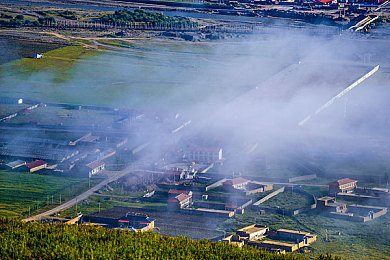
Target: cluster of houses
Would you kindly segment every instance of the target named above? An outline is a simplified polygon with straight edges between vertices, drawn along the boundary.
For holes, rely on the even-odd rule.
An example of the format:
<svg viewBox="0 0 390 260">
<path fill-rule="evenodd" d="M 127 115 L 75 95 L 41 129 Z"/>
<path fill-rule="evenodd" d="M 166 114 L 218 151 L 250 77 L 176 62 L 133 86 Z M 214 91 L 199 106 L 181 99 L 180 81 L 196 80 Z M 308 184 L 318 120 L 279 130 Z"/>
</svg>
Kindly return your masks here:
<svg viewBox="0 0 390 260">
<path fill-rule="evenodd" d="M 253 225 L 245 227 L 241 229 L 237 230 L 235 234 L 222 239 L 223 242 L 231 243 L 241 247 L 245 245 L 273 252 L 282 253 L 293 252 L 299 249 L 307 246 L 316 241 L 317 236 L 307 232 L 283 229 L 280 229 L 275 232 L 270 231 L 269 228 L 263 225 L 253 224 Z"/>
<path fill-rule="evenodd" d="M 31 137 L 21 137 L 13 138 L 9 137 L 8 140 L 13 140 L 12 143 L 7 143 L 6 148 L 0 149 L 0 153 L 7 152 L 4 149 L 12 149 L 12 154 L 4 154 L 7 156 L 15 158 L 23 158 L 27 160 L 20 159 L 6 163 L 2 167 L 12 171 L 47 172 L 66 172 L 83 177 L 90 177 L 99 173 L 105 169 L 105 165 L 104 160 L 116 154 L 116 149 L 126 144 L 127 140 L 122 138 L 100 142 L 100 137 L 88 133 L 74 141 L 53 140 L 51 139 Z M 39 159 L 28 164 L 28 160 L 39 158 Z M 3 135 L 0 139 L 0 143 L 7 137 Z"/>
<path fill-rule="evenodd" d="M 358 181 L 347 178 L 345 178 L 329 183 L 329 196 L 327 196 L 317 199 L 317 211 L 320 213 L 325 214 L 331 217 L 343 219 L 358 222 L 364 222 L 369 221 L 384 215 L 387 213 L 387 207 L 382 207 L 388 205 L 390 196 L 389 189 L 358 187 L 356 182 Z M 356 204 L 348 205 L 342 202 L 337 202 L 337 198 L 349 201 L 368 203 L 371 205 L 369 206 Z"/>
</svg>

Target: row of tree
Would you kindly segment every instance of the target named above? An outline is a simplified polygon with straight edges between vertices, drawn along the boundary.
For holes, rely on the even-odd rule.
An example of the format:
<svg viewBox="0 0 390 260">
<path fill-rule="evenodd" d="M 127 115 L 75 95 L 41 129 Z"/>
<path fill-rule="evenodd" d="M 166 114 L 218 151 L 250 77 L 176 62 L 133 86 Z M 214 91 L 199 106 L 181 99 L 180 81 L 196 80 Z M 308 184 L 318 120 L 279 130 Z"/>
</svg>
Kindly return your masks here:
<svg viewBox="0 0 390 260">
<path fill-rule="evenodd" d="M 39 26 L 45 24 L 51 23 L 55 23 L 55 18 L 50 16 L 46 17 L 41 17 L 36 20 L 24 19 L 26 18 L 22 15 L 18 15 L 13 18 L 11 15 L 11 17 L 2 14 L 1 18 L 11 18 L 8 20 L 0 20 L 0 26 L 20 27 L 21 26 Z"/>
<path fill-rule="evenodd" d="M 149 12 L 141 9 L 137 9 L 133 11 L 126 9 L 121 9 L 112 14 L 105 14 L 101 16 L 98 20 L 104 23 L 111 23 L 121 25 L 131 24 L 136 22 L 141 23 L 148 23 L 156 26 L 169 24 L 173 24 L 178 25 L 184 27 L 188 27 L 192 26 L 193 27 L 197 26 L 197 23 L 191 21 L 187 18 L 181 17 L 172 17 L 166 16 L 161 13 Z"/>
</svg>

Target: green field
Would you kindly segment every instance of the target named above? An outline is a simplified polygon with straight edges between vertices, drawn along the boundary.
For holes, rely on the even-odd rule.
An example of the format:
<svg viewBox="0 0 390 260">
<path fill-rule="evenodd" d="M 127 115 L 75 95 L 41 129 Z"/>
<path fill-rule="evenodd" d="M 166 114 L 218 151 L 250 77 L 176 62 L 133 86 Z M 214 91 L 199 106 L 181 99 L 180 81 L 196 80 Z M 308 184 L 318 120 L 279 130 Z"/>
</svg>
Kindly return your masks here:
<svg viewBox="0 0 390 260">
<path fill-rule="evenodd" d="M 0 67 L 1 72 L 2 96 L 21 97 L 50 102 L 55 102 L 86 105 L 97 105 L 132 108 L 172 110 L 181 109 L 194 109 L 199 105 L 212 100 L 215 104 L 229 100 L 261 82 L 279 70 L 286 63 L 273 62 L 259 71 L 250 70 L 250 65 L 246 66 L 241 65 L 246 59 L 268 61 L 274 60 L 274 55 L 278 55 L 277 49 L 270 48 L 262 50 L 260 55 L 253 57 L 250 49 L 240 48 L 242 43 L 193 43 L 156 40 L 113 40 L 101 39 L 102 43 L 117 47 L 127 47 L 113 49 L 104 53 L 91 50 L 79 45 L 62 48 L 45 53 L 45 58 L 40 60 L 28 58 L 5 64 Z"/>
<path fill-rule="evenodd" d="M 74 197 L 74 195 L 80 193 L 88 188 L 88 179 L 84 178 L 58 177 L 60 176 L 41 175 L 36 173 L 20 172 L 13 172 L 0 170 L 0 216 L 24 217 L 28 214 L 29 206 L 32 215 L 59 204 L 60 196 L 61 193 L 61 203 Z M 96 179 L 91 182 L 91 184 L 95 184 L 100 180 Z"/>
<path fill-rule="evenodd" d="M 267 260 L 286 259 L 297 260 L 302 258 L 298 256 L 275 254 L 250 248 L 239 248 L 231 244 L 216 242 L 212 242 L 205 240 L 195 241 L 185 237 L 162 236 L 152 232 L 139 232 L 133 233 L 126 230 L 114 230 L 88 226 L 58 224 L 50 225 L 35 223 L 26 223 L 0 218 L 0 238 L 2 242 L 0 246 L 0 258 L 5 259 L 49 259 L 53 258 L 66 259 L 197 259 L 262 259 Z M 331 260 L 331 257 L 321 257 L 322 260 Z"/>
<path fill-rule="evenodd" d="M 300 193 L 291 191 L 285 191 L 275 196 L 261 204 L 261 206 L 272 208 L 279 208 L 289 210 L 305 207 L 309 206 L 314 203 L 313 199 Z"/>
</svg>

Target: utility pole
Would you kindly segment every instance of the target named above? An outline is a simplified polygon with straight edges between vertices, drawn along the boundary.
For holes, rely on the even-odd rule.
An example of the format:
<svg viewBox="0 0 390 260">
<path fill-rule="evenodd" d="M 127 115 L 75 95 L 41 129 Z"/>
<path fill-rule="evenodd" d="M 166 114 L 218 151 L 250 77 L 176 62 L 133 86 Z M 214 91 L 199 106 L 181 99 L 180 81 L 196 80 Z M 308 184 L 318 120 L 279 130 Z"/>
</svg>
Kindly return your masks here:
<svg viewBox="0 0 390 260">
<path fill-rule="evenodd" d="M 60 205 L 61 203 L 61 193 L 60 195 Z"/>
<path fill-rule="evenodd" d="M 29 218 L 30 216 L 30 205 L 29 207 Z"/>
<path fill-rule="evenodd" d="M 76 201 L 75 212 L 77 216 L 77 196 L 76 198 Z"/>
</svg>

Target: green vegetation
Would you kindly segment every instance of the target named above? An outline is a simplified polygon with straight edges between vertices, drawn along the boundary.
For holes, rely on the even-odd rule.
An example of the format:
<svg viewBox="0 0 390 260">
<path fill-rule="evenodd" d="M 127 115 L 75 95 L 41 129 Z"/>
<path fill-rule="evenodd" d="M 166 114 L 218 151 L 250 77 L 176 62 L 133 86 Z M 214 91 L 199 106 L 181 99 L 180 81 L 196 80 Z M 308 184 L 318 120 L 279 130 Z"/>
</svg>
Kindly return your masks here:
<svg viewBox="0 0 390 260">
<path fill-rule="evenodd" d="M 37 13 L 44 16 L 60 16 L 67 19 L 76 20 L 77 18 L 76 12 L 67 10 L 61 11 L 63 10 L 47 10 L 43 11 L 38 11 Z"/>
<path fill-rule="evenodd" d="M 289 210 L 295 209 L 303 207 L 308 206 L 314 203 L 313 199 L 308 196 L 302 194 L 297 192 L 291 191 L 285 191 L 275 196 L 261 204 L 261 206 L 266 207 L 275 208 L 279 208 Z"/>
<path fill-rule="evenodd" d="M 80 45 L 76 45 L 74 46 L 69 46 L 57 49 L 44 53 L 44 58 L 42 59 L 25 58 L 9 63 L 2 65 L 1 70 L 8 76 L 16 76 L 20 79 L 25 79 L 36 73 L 44 72 L 51 74 L 46 76 L 49 77 L 55 82 L 61 82 L 71 77 L 72 67 L 79 62 L 85 61 L 88 58 L 97 54 L 97 52 Z"/>
<path fill-rule="evenodd" d="M 76 226 L 61 224 L 54 224 L 50 225 L 37 223 L 23 223 L 19 221 L 0 218 L 0 238 L 2 242 L 0 248 L 0 258 L 5 259 L 75 259 L 190 259 L 302 259 L 298 256 L 289 254 L 283 255 L 275 254 L 250 248 L 241 249 L 231 244 L 215 242 L 204 240 L 196 241 L 183 237 L 162 236 L 152 232 L 139 232 L 133 233 L 126 231 L 105 229 L 91 226 Z M 317 259 L 332 259 L 332 256 L 322 256 Z"/>
<path fill-rule="evenodd" d="M 77 212 L 76 209 L 76 205 L 58 214 L 59 216 L 64 217 L 74 217 L 77 215 L 76 213 L 80 212 L 85 215 L 93 213 L 102 210 L 109 209 L 116 206 L 142 208 L 154 210 L 158 210 L 162 211 L 166 210 L 167 205 L 166 203 L 150 202 L 146 202 L 142 201 L 138 198 L 133 196 L 117 196 L 113 195 L 109 196 L 103 196 L 95 195 L 90 197 L 77 205 Z"/>
<path fill-rule="evenodd" d="M 105 14 L 99 18 L 99 21 L 107 23 L 113 23 L 123 25 L 133 23 L 149 23 L 153 25 L 173 25 L 182 27 L 189 26 L 197 26 L 197 23 L 191 22 L 189 19 L 185 18 L 168 17 L 160 13 L 149 12 L 141 9 L 137 9 L 133 11 L 133 12 L 127 9 L 123 9 L 114 12 L 114 14 Z"/>
<path fill-rule="evenodd" d="M 46 175 L 41 175 L 36 173 L 22 172 L 11 172 L 0 170 L 0 216 L 22 217 L 27 215 L 30 207 L 30 213 L 32 214 L 60 204 L 60 193 L 62 203 L 80 193 L 88 188 L 88 179 L 84 178 L 76 178 L 56 176 Z M 93 179 L 92 184 L 101 181 L 98 179 Z"/>
</svg>

